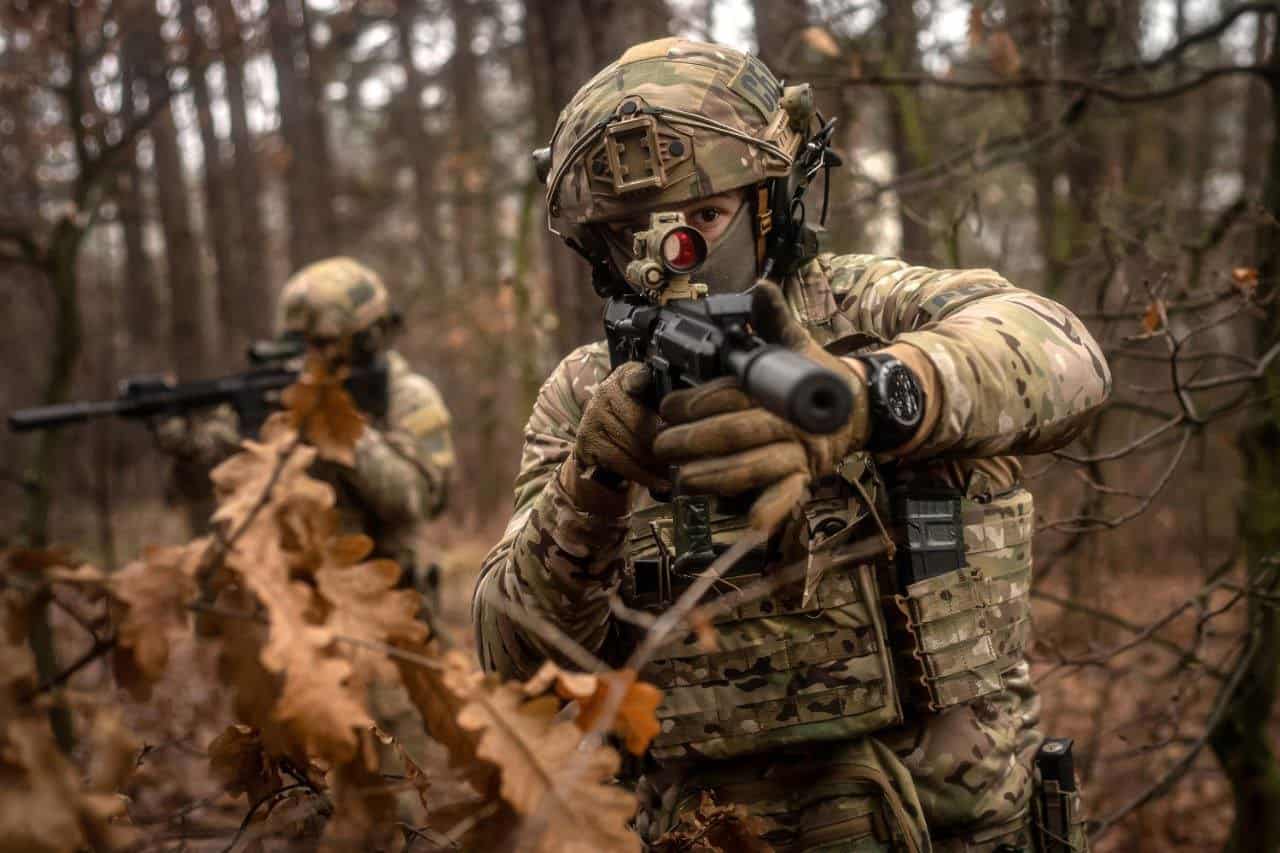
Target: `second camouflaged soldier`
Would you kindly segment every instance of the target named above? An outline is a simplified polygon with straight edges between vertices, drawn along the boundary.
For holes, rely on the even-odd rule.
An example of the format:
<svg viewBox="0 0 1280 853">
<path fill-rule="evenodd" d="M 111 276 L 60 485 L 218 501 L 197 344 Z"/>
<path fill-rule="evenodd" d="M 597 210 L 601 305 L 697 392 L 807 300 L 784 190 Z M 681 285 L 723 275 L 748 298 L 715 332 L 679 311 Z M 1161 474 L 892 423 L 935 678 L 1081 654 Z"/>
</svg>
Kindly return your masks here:
<svg viewBox="0 0 1280 853">
<path fill-rule="evenodd" d="M 716 651 L 682 635 L 663 646 L 641 675 L 664 689 L 661 724 L 643 773 L 637 829 L 650 844 L 690 826 L 703 793 L 759 816 L 762 837 L 778 851 L 1061 851 L 1086 847 L 1070 766 L 1037 761 L 1067 746 L 1045 741 L 1027 663 L 1033 510 L 1014 455 L 1044 452 L 1069 442 L 1109 395 L 1110 374 L 1097 344 L 1071 311 L 985 270 L 932 270 L 882 256 L 819 254 L 803 221 L 802 187 L 831 159 L 806 87 L 783 87 L 758 60 L 722 46 L 670 39 L 635 46 L 581 88 L 559 118 L 544 167 L 551 226 L 591 263 L 602 294 L 624 295 L 636 237 L 655 211 L 677 211 L 705 237 L 710 252 L 697 277 L 713 294 L 743 291 L 757 282 L 755 331 L 830 368 L 848 382 L 856 403 L 847 424 L 830 435 L 811 435 L 754 405 L 734 384 L 719 381 L 666 396 L 657 415 L 644 404 L 653 376 L 636 362 L 613 369 L 603 341 L 566 356 L 542 388 L 527 427 L 513 519 L 484 564 L 472 605 L 483 664 L 509 677 L 528 677 L 557 647 L 511 612 L 526 608 L 614 666 L 624 660 L 644 632 L 616 616 L 609 599 L 657 613 L 672 603 L 706 565 L 699 553 L 721 553 L 750 529 L 778 531 L 733 567 L 718 589 L 748 589 L 784 566 L 805 566 L 805 578 L 733 608 L 716 619 Z M 884 544 L 894 528 L 926 519 L 945 532 L 936 554 L 905 536 L 893 561 Z M 650 496 L 678 486 L 682 512 Z"/>
<path fill-rule="evenodd" d="M 404 581 L 431 595 L 435 585 L 433 563 L 423 551 L 421 525 L 444 509 L 454 457 L 449 429 L 450 417 L 439 392 L 427 378 L 413 372 L 402 356 L 389 347 L 395 324 L 386 287 L 376 273 L 350 258 L 336 257 L 307 266 L 288 280 L 278 301 L 277 331 L 281 336 L 301 340 L 309 351 L 356 367 L 384 360 L 388 374 L 386 401 L 379 401 L 383 414 L 366 413 L 369 422 L 356 447 L 354 467 L 325 462 L 317 463 L 314 473 L 334 485 L 343 529 L 367 533 L 375 542 L 375 555 L 396 560 L 405 571 Z M 159 446 L 175 457 L 175 486 L 187 505 L 193 528 L 206 526 L 213 507 L 207 472 L 236 451 L 242 436 L 234 413 L 225 407 L 202 419 L 171 418 L 156 427 Z"/>
</svg>

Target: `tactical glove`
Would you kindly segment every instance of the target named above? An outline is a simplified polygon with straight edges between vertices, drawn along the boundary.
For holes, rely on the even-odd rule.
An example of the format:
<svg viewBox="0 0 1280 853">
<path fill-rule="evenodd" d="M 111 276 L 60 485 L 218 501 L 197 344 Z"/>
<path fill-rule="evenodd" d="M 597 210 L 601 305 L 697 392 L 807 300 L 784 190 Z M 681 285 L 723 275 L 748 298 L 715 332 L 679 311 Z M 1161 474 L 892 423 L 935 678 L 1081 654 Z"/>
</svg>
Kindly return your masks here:
<svg viewBox="0 0 1280 853">
<path fill-rule="evenodd" d="M 823 350 L 792 315 L 778 286 L 766 281 L 755 285 L 757 294 L 752 324 L 763 339 L 802 354 L 850 381 L 855 402 L 847 424 L 827 436 L 808 433 L 752 403 L 731 377 L 667 395 L 659 412 L 667 425 L 654 441 L 654 450 L 661 463 L 678 466 L 677 486 L 681 492 L 732 496 L 759 490 L 749 515 L 752 526 L 765 532 L 772 531 L 807 495 L 810 482 L 834 472 L 836 464 L 849 453 L 864 446 L 870 433 L 866 386 L 857 367 Z"/>
<path fill-rule="evenodd" d="M 617 368 L 602 383 L 586 407 L 579 425 L 573 454 L 578 473 L 587 477 L 600 470 L 595 479 L 599 482 L 606 482 L 612 478 L 619 478 L 657 489 L 667 489 L 666 469 L 653 454 L 653 441 L 658 429 L 658 415 L 642 401 L 652 379 L 649 369 L 638 363 L 628 363 Z"/>
<path fill-rule="evenodd" d="M 159 449 L 164 453 L 182 460 L 212 468 L 238 450 L 240 438 L 237 418 L 230 406 L 219 406 L 211 411 L 194 415 L 172 415 L 151 419 L 148 423 Z"/>
</svg>

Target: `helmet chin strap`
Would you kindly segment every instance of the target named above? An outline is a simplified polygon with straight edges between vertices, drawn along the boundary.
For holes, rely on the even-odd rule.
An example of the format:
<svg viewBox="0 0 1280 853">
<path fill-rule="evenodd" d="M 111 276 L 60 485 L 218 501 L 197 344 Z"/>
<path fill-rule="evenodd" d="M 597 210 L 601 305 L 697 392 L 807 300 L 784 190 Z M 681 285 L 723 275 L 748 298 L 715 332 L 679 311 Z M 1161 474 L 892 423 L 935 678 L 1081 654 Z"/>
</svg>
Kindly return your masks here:
<svg viewBox="0 0 1280 853">
<path fill-rule="evenodd" d="M 754 202 L 756 245 L 755 257 L 757 275 L 764 269 L 766 261 L 768 245 L 768 236 L 773 227 L 773 220 L 770 196 L 770 182 L 766 181 L 756 184 Z"/>
</svg>

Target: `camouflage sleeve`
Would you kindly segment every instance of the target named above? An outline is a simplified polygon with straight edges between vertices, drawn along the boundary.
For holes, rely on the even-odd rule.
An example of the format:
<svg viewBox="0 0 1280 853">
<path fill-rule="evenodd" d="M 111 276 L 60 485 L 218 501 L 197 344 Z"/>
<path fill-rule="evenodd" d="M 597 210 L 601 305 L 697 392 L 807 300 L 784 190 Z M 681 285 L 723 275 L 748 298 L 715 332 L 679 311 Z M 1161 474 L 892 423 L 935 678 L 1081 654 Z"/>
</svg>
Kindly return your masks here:
<svg viewBox="0 0 1280 853">
<path fill-rule="evenodd" d="M 383 426 L 368 426 L 357 444 L 355 466 L 340 471 L 340 475 L 378 517 L 388 522 L 425 520 L 438 514 L 445 506 L 449 479 L 454 463 L 454 453 L 449 429 L 450 415 L 437 388 L 425 377 L 411 372 L 401 359 L 393 354 L 387 416 Z"/>
<path fill-rule="evenodd" d="M 542 631 L 531 629 L 521 613 L 531 614 L 587 649 L 597 652 L 605 642 L 611 620 L 608 599 L 618 581 L 621 565 L 621 550 L 627 529 L 626 515 L 600 514 L 578 504 L 565 487 L 563 478 L 576 476 L 571 454 L 583 409 L 609 368 L 604 346 L 595 343 L 570 353 L 543 385 L 526 428 L 520 471 L 516 479 L 514 513 L 501 540 L 485 558 L 474 594 L 472 608 L 482 665 L 507 677 L 529 677 L 546 658 L 561 659 Z"/>
<path fill-rule="evenodd" d="M 908 344 L 924 354 L 935 370 L 942 399 L 936 425 L 907 456 L 921 458 L 945 454 L 976 456 L 1040 453 L 1062 446 L 1075 437 L 1110 393 L 1111 375 L 1099 345 L 1072 311 L 1048 298 L 1015 287 L 995 272 L 986 269 L 940 270 L 910 266 L 899 260 L 868 255 L 848 255 L 829 258 L 832 288 L 844 314 L 859 331 L 891 344 Z"/>
</svg>

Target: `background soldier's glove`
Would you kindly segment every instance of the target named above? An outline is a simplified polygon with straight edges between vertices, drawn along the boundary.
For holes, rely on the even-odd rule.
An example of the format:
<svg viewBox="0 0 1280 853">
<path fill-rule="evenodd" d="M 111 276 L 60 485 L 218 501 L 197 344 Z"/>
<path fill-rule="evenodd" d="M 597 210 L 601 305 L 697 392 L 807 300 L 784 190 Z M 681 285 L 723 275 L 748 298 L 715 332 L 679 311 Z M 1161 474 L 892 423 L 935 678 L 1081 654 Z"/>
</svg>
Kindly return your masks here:
<svg viewBox="0 0 1280 853">
<path fill-rule="evenodd" d="M 580 474 L 589 476 L 599 468 L 606 473 L 595 478 L 599 481 L 607 480 L 610 474 L 651 488 L 664 489 L 669 485 L 665 479 L 666 468 L 654 456 L 653 443 L 658 427 L 658 416 L 643 401 L 643 396 L 649 388 L 652 380 L 649 370 L 641 363 L 628 363 L 620 366 L 603 381 L 586 407 L 578 429 L 574 453 L 574 461 Z"/>
<path fill-rule="evenodd" d="M 187 457 L 195 455 L 195 444 L 189 419 L 182 414 L 154 419 L 148 422 L 157 446 L 163 453 L 178 457 Z"/>
<path fill-rule="evenodd" d="M 148 424 L 161 451 L 180 460 L 212 468 L 238 450 L 240 439 L 237 416 L 229 406 L 222 405 L 212 410 L 194 415 L 176 415 L 152 419 Z"/>
<path fill-rule="evenodd" d="M 754 528 L 771 532 L 806 496 L 810 481 L 834 472 L 836 464 L 847 454 L 864 446 L 870 433 L 866 386 L 855 366 L 823 350 L 791 313 L 780 290 L 772 282 L 760 282 L 755 289 L 758 293 L 752 323 L 760 337 L 802 354 L 841 376 L 847 376 L 854 392 L 854 406 L 848 423 L 830 435 L 817 435 L 805 432 L 753 403 L 731 377 L 670 394 L 662 401 L 661 417 L 668 424 L 655 439 L 654 449 L 661 462 L 679 466 L 678 487 L 683 492 L 731 496 L 760 489 L 749 515 Z"/>
</svg>

